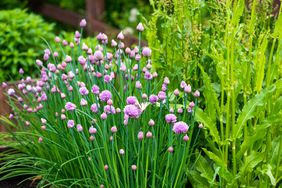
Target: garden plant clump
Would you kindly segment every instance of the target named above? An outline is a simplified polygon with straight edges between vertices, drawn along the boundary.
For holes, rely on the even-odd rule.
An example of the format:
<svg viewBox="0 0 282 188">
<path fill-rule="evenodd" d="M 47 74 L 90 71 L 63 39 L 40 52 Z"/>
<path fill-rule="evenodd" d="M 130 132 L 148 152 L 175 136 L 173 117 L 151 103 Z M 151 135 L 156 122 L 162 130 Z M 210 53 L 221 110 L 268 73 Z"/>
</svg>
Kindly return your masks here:
<svg viewBox="0 0 282 188">
<path fill-rule="evenodd" d="M 175 89 L 173 92 L 168 91 L 169 78 L 158 78 L 158 74 L 152 70 L 151 49 L 139 45 L 133 48 L 126 48 L 123 42 L 124 36 L 122 32 L 118 34 L 116 41 L 112 39 L 109 46 L 108 37 L 103 33 L 99 33 L 97 37 L 99 44 L 93 49 L 89 48 L 83 41 L 82 36 L 86 21 L 80 21 L 81 32 L 76 31 L 73 42 L 55 38 L 56 47 L 52 48 L 48 45 L 44 52 L 43 60 L 36 60 L 36 64 L 41 68 L 41 79 L 33 80 L 29 77 L 23 79 L 16 90 L 7 88 L 10 103 L 14 111 L 10 116 L 10 120 L 3 118 L 1 119 L 16 128 L 17 132 L 12 133 L 10 138 L 16 142 L 5 142 L 14 149 L 1 154 L 3 167 L 0 167 L 1 180 L 20 175 L 28 175 L 39 181 L 39 187 L 53 186 L 58 187 L 176 187 L 183 187 L 187 181 L 186 174 L 189 164 L 197 158 L 193 154 L 202 125 L 195 125 L 194 118 L 200 92 L 185 82 L 174 85 Z M 140 41 L 144 28 L 141 22 L 137 27 Z M 12 121 L 17 122 L 15 127 Z"/>
</svg>

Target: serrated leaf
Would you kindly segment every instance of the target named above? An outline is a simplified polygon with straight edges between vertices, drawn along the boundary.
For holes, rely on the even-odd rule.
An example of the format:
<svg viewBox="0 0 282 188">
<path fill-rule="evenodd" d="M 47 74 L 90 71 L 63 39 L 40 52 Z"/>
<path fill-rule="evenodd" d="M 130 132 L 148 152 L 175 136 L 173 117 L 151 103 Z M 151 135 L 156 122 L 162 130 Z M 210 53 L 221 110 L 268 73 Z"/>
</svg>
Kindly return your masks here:
<svg viewBox="0 0 282 188">
<path fill-rule="evenodd" d="M 253 118 L 255 114 L 255 109 L 259 106 L 263 106 L 267 95 L 275 91 L 275 87 L 273 84 L 272 86 L 267 88 L 263 90 L 258 94 L 256 95 L 250 100 L 248 102 L 243 108 L 242 112 L 239 115 L 237 120 L 237 124 L 235 125 L 235 129 L 233 133 L 233 138 L 238 138 L 239 135 L 243 128 L 243 127 L 249 119 Z"/>
<path fill-rule="evenodd" d="M 206 128 L 210 131 L 210 135 L 213 137 L 215 142 L 219 144 L 220 142 L 219 132 L 218 132 L 217 128 L 216 123 L 212 121 L 209 117 L 209 115 L 204 112 L 199 108 L 196 110 L 195 117 L 196 121 L 203 123 Z"/>
<path fill-rule="evenodd" d="M 204 94 L 207 108 L 207 112 L 209 116 L 212 120 L 212 121 L 216 121 L 216 113 L 219 113 L 220 111 L 219 104 L 219 100 L 218 102 L 217 96 L 209 77 L 200 64 L 199 66 L 203 78 L 204 86 Z"/>
<path fill-rule="evenodd" d="M 263 161 L 264 157 L 264 153 L 260 153 L 258 152 L 252 151 L 246 158 L 244 162 L 240 168 L 240 173 L 239 173 L 242 178 L 245 174 L 245 173 L 252 172 L 257 165 Z"/>
</svg>

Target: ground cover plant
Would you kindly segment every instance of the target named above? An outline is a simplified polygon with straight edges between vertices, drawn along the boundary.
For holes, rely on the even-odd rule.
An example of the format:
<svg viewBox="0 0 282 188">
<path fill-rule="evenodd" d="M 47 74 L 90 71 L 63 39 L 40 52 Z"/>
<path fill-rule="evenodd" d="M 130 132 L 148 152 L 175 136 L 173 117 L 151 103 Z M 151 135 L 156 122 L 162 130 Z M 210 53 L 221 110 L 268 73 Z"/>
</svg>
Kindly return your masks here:
<svg viewBox="0 0 282 188">
<path fill-rule="evenodd" d="M 124 36 L 122 32 L 118 34 L 117 39 L 109 43 L 107 36 L 103 33 L 98 34 L 97 39 L 100 43 L 93 48 L 84 43 L 82 36 L 86 21 L 80 21 L 81 31 L 75 31 L 74 41 L 68 41 L 55 37 L 56 46 L 52 47 L 48 43 L 48 48 L 44 50 L 43 60 L 36 60 L 36 64 L 41 68 L 41 76 L 39 80 L 33 80 L 29 77 L 23 79 L 17 90 L 6 88 L 10 103 L 14 111 L 10 116 L 11 121 L 2 116 L 2 121 L 6 123 L 8 128 L 15 128 L 17 132 L 11 132 L 7 142 L 2 138 L 2 143 L 14 149 L 1 154 L 0 181 L 12 177 L 23 175 L 28 175 L 38 181 L 38 187 L 149 187 L 183 187 L 187 183 L 186 170 L 195 160 L 194 152 L 202 125 L 194 122 L 195 113 L 198 109 L 198 99 L 200 92 L 184 81 L 176 85 L 173 92 L 168 91 L 169 77 L 159 78 L 157 73 L 152 70 L 151 49 L 138 45 L 132 48 L 125 48 L 123 42 Z M 140 22 L 137 27 L 140 41 L 144 27 Z M 12 121 L 16 122 L 15 126 Z"/>
</svg>

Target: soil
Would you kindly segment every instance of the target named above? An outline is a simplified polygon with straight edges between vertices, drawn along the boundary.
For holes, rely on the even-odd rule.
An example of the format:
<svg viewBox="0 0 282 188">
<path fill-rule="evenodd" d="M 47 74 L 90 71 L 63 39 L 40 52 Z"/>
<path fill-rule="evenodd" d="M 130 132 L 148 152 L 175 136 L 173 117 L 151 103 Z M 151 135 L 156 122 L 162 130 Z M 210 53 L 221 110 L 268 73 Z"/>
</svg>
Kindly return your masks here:
<svg viewBox="0 0 282 188">
<path fill-rule="evenodd" d="M 20 177 L 16 177 L 18 178 L 9 179 L 4 181 L 0 181 L 0 188 L 35 188 L 36 186 L 36 184 L 31 181 L 27 181 L 23 182 L 20 184 L 18 184 L 26 178 Z"/>
</svg>

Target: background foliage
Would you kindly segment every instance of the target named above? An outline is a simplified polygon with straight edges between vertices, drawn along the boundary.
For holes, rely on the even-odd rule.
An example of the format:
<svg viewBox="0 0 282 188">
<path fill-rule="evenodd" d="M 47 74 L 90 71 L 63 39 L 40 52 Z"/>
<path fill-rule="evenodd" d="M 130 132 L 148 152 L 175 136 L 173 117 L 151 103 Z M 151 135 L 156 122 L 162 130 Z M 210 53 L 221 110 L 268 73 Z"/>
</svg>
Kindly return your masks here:
<svg viewBox="0 0 282 188">
<path fill-rule="evenodd" d="M 30 75 L 34 75 L 35 67 L 35 60 L 42 54 L 41 52 L 44 48 L 43 38 L 50 40 L 54 38 L 52 31 L 54 25 L 52 24 L 45 23 L 41 17 L 31 13 L 29 13 L 25 10 L 16 9 L 14 10 L 1 10 L 0 13 L 0 67 L 1 65 L 0 74 L 0 81 L 16 80 L 20 78 L 18 74 L 19 68 L 23 68 Z"/>
</svg>

